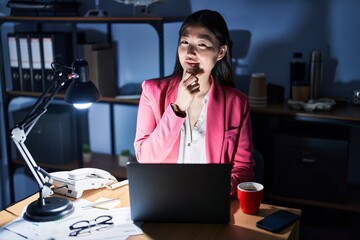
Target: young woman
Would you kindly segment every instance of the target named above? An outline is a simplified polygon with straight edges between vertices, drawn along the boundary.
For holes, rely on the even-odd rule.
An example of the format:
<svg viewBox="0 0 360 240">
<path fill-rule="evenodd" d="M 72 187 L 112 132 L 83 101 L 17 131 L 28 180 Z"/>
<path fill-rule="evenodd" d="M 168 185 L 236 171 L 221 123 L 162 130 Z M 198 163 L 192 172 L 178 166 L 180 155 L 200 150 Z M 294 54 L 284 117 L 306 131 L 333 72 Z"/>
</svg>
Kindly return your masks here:
<svg viewBox="0 0 360 240">
<path fill-rule="evenodd" d="M 232 164 L 231 181 L 231 196 L 236 197 L 237 184 L 244 181 L 249 181 L 253 180 L 252 137 L 250 116 L 248 100 L 245 94 L 235 89 L 232 77 L 229 34 L 226 23 L 221 15 L 217 12 L 209 10 L 202 10 L 192 14 L 185 20 L 180 29 L 176 62 L 173 74 L 163 79 L 155 79 L 144 81 L 142 85 L 142 93 L 139 104 L 136 135 L 134 145 L 137 159 L 139 163 L 213 163 L 224 164 L 228 163 Z"/>
</svg>

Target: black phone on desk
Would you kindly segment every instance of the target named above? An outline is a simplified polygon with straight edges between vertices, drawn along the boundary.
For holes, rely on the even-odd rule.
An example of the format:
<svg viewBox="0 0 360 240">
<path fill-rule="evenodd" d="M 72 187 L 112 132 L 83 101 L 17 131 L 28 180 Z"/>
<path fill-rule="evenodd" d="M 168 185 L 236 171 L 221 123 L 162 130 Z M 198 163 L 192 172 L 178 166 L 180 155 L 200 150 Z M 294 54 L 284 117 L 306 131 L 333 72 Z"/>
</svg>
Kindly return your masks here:
<svg viewBox="0 0 360 240">
<path fill-rule="evenodd" d="M 293 223 L 299 219 L 300 219 L 300 215 L 287 211 L 283 210 L 279 210 L 265 217 L 261 220 L 256 223 L 256 226 L 263 229 L 273 232 L 278 232 Z"/>
</svg>

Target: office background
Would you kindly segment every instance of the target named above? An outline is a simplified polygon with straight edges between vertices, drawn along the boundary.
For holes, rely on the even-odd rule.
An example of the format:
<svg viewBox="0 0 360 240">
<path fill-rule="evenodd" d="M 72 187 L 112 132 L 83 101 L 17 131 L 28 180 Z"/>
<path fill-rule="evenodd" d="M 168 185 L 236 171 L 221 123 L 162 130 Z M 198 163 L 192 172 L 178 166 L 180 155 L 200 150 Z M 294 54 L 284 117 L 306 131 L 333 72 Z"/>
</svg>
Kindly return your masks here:
<svg viewBox="0 0 360 240">
<path fill-rule="evenodd" d="M 234 42 L 234 65 L 235 79 L 237 87 L 246 92 L 250 74 L 254 72 L 265 72 L 267 82 L 285 86 L 285 99 L 289 96 L 290 70 L 290 64 L 293 52 L 302 52 L 304 56 L 304 61 L 309 63 L 312 50 L 320 50 L 324 55 L 324 81 L 322 87 L 322 95 L 341 97 L 351 101 L 352 91 L 360 88 L 360 33 L 359 29 L 360 17 L 359 13 L 360 1 L 352 0 L 228 0 L 221 1 L 212 0 L 169 0 L 151 5 L 149 14 L 164 16 L 185 16 L 200 9 L 211 9 L 219 11 L 224 17 L 232 34 Z M 150 25 L 119 24 L 113 26 L 113 40 L 118 46 L 118 86 L 134 82 L 141 83 L 143 80 L 159 76 L 159 59 L 157 45 L 158 38 L 154 29 Z M 97 104 L 89 110 L 89 135 L 91 147 L 94 152 L 110 153 L 110 145 L 109 106 L 105 104 Z M 133 142 L 136 124 L 137 106 L 116 106 L 115 107 L 115 122 L 116 152 L 129 148 L 133 153 Z M 171 74 L 175 59 L 178 29 L 182 23 L 165 23 L 165 74 Z M 1 193 L 0 206 L 9 205 L 6 150 L 1 143 L 0 155 L 1 159 L 0 182 Z M 113 16 L 125 16 L 134 14 L 132 6 L 109 1 L 100 1 L 100 8 L 105 9 Z M 24 196 L 36 191 L 36 186 L 32 189 L 31 179 L 18 172 L 15 177 L 19 192 Z M 3 105 L 0 101 L 1 133 L 0 143 L 5 142 L 5 135 L 3 123 Z M 85 14 L 88 9 L 94 8 L 92 1 L 82 0 L 81 14 Z M 106 27 L 94 24 L 90 27 L 84 24 L 83 28 L 96 29 L 100 32 L 106 32 Z M 16 109 L 28 104 L 28 101 L 18 101 L 11 104 L 11 109 Z M 0 3 L 0 10 L 2 15 L 9 15 L 5 0 Z M 6 26 L 9 31 L 15 26 Z"/>
</svg>

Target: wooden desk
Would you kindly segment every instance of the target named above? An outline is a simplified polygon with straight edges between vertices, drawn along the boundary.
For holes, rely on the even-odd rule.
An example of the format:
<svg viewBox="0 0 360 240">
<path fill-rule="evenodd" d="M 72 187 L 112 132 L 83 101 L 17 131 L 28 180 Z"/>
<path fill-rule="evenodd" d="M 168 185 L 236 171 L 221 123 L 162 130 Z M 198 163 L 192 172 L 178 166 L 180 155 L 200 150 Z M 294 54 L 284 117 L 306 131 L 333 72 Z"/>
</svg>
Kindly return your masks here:
<svg viewBox="0 0 360 240">
<path fill-rule="evenodd" d="M 257 215 L 249 215 L 243 214 L 239 208 L 239 203 L 236 199 L 231 201 L 231 219 L 229 224 L 186 224 L 164 223 L 144 223 L 142 228 L 145 235 L 133 236 L 129 239 L 139 240 L 158 239 L 170 239 L 174 240 L 193 239 L 241 239 L 252 240 L 265 239 L 269 240 L 294 239 L 299 239 L 299 221 L 286 228 L 278 234 L 274 234 L 258 228 L 254 225 L 258 220 L 280 209 L 285 209 L 300 215 L 302 210 L 297 209 L 293 209 L 264 204 L 261 205 L 261 209 Z M 122 206 L 126 207 L 130 205 L 128 185 L 114 190 L 102 189 L 86 191 L 82 197 L 90 201 L 94 201 L 101 197 L 105 197 L 109 198 L 120 197 Z M 37 194 L 15 204 L 0 212 L 0 226 L 2 226 L 19 216 L 23 208 L 38 198 Z"/>
</svg>

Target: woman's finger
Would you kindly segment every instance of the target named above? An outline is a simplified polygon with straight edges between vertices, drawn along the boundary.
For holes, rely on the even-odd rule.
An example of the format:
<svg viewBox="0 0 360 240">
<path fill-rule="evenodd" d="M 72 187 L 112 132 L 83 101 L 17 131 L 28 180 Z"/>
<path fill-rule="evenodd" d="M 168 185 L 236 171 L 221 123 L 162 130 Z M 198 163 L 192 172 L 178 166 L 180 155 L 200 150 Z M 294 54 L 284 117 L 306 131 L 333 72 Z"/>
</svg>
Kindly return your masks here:
<svg viewBox="0 0 360 240">
<path fill-rule="evenodd" d="M 196 80 L 194 81 L 190 84 L 187 86 L 187 89 L 191 92 L 196 92 L 200 91 L 200 85 L 198 81 L 199 80 Z"/>
</svg>

